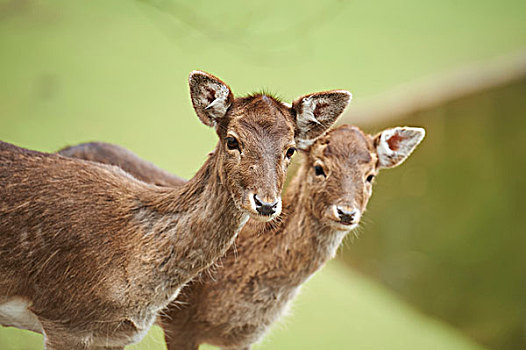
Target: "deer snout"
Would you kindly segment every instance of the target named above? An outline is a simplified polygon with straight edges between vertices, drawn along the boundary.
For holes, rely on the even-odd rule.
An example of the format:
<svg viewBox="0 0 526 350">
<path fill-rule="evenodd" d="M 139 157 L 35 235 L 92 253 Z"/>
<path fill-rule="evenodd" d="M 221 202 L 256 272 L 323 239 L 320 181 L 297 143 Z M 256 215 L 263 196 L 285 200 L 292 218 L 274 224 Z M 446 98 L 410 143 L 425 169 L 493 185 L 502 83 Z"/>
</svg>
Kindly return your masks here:
<svg viewBox="0 0 526 350">
<path fill-rule="evenodd" d="M 346 207 L 336 206 L 336 212 L 340 222 L 343 224 L 349 225 L 353 224 L 357 222 L 358 214 L 358 210 L 354 209 L 350 210 Z"/>
<path fill-rule="evenodd" d="M 243 197 L 242 208 L 255 220 L 264 222 L 269 221 L 273 219 L 281 213 L 282 208 L 281 199 L 279 195 L 270 195 L 264 196 L 255 192 L 246 192 Z"/>
<path fill-rule="evenodd" d="M 255 193 L 253 197 L 256 211 L 261 215 L 267 216 L 271 216 L 275 214 L 278 210 L 278 206 L 280 203 L 280 199 L 268 201 L 266 201 L 261 198 L 256 194 Z"/>
<path fill-rule="evenodd" d="M 343 205 L 332 205 L 329 210 L 329 215 L 330 219 L 334 222 L 340 227 L 348 229 L 352 229 L 358 224 L 360 220 L 361 214 L 360 210 L 349 206 Z"/>
</svg>

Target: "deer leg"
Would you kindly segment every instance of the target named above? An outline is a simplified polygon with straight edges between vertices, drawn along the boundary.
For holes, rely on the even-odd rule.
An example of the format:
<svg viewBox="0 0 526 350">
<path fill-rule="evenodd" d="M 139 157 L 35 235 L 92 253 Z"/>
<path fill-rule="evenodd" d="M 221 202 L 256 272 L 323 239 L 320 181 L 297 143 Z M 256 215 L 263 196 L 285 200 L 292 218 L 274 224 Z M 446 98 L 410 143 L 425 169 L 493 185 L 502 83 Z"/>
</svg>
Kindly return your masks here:
<svg viewBox="0 0 526 350">
<path fill-rule="evenodd" d="M 251 349 L 251 345 L 245 345 L 247 346 L 235 347 L 236 346 L 232 347 L 221 347 L 221 350 L 249 350 Z"/>
</svg>

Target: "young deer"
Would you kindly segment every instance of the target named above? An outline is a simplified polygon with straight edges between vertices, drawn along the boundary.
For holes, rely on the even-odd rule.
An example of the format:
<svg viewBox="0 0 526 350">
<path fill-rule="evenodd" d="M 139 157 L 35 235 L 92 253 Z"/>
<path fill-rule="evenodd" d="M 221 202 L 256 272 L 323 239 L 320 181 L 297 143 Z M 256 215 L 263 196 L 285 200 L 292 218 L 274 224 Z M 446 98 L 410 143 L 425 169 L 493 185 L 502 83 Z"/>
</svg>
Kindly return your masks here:
<svg viewBox="0 0 526 350">
<path fill-rule="evenodd" d="M 250 216 L 260 221 L 269 221 L 281 212 L 280 193 L 288 164 L 297 144 L 309 143 L 325 132 L 342 112 L 351 98 L 347 91 L 333 91 L 302 96 L 291 107 L 263 94 L 234 99 L 231 89 L 218 78 L 202 72 L 193 72 L 189 79 L 191 97 L 195 111 L 203 123 L 216 129 L 219 142 L 197 174 L 185 184 L 176 188 L 154 186 L 138 180 L 116 167 L 50 154 L 35 152 L 0 142 L 0 324 L 44 333 L 46 349 L 122 349 L 126 345 L 140 340 L 155 320 L 158 312 L 176 297 L 182 286 L 225 252 Z"/>
<path fill-rule="evenodd" d="M 250 220 L 237 239 L 235 248 L 231 248 L 221 260 L 220 266 L 208 273 L 203 273 L 183 289 L 177 300 L 164 312 L 160 322 L 165 331 L 168 349 L 197 349 L 200 343 L 208 343 L 228 349 L 249 349 L 284 312 L 302 284 L 336 254 L 337 249 L 346 233 L 357 226 L 371 196 L 373 179 L 381 168 L 392 168 L 402 163 L 422 140 L 425 134 L 424 130 L 419 128 L 399 127 L 386 130 L 375 136 L 367 135 L 357 128 L 344 125 L 331 131 L 305 150 L 302 165 L 290 186 L 284 199 L 283 212 L 276 223 L 262 223 Z M 126 168 L 133 174 L 142 167 L 143 161 L 137 158 L 130 162 L 126 162 Z M 87 145 L 88 153 L 97 161 L 107 161 L 98 148 Z M 74 156 L 83 156 L 74 152 L 68 152 Z"/>
</svg>

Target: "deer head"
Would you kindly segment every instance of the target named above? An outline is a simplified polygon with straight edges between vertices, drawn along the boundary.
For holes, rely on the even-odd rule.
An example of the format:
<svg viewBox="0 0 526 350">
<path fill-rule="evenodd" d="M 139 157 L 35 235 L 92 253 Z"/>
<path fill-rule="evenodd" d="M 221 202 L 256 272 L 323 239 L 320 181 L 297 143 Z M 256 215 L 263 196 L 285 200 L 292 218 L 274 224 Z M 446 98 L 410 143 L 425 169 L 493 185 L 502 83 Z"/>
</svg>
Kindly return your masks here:
<svg viewBox="0 0 526 350">
<path fill-rule="evenodd" d="M 199 119 L 207 126 L 214 127 L 219 138 L 218 146 L 215 151 L 219 178 L 231 195 L 236 206 L 258 220 L 267 221 L 277 216 L 281 211 L 281 191 L 290 159 L 297 149 L 311 144 L 326 131 L 336 120 L 350 101 L 352 95 L 346 91 L 331 91 L 312 94 L 298 98 L 291 106 L 265 94 L 257 94 L 240 98 L 235 98 L 230 88 L 221 80 L 207 73 L 195 71 L 190 74 L 189 81 L 192 102 Z"/>
<path fill-rule="evenodd" d="M 380 169 L 394 167 L 402 163 L 412 152 L 425 136 L 425 130 L 421 128 L 399 127 L 385 130 L 375 136 L 367 135 L 355 127 L 344 125 L 331 131 L 311 146 L 306 155 L 306 187 L 309 193 L 307 197 L 311 199 L 310 211 L 317 219 L 341 231 L 347 231 L 355 228 L 358 224 L 372 193 L 373 180 Z"/>
</svg>

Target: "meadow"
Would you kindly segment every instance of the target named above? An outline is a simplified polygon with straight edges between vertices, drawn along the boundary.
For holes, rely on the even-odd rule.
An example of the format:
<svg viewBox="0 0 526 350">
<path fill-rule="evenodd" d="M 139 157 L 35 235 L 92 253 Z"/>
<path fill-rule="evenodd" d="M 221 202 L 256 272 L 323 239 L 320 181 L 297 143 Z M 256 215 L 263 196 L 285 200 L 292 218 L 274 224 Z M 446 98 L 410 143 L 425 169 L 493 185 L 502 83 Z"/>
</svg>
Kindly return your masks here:
<svg viewBox="0 0 526 350">
<path fill-rule="evenodd" d="M 343 120 L 353 123 L 353 107 L 376 102 L 382 94 L 415 81 L 429 80 L 453 70 L 518 52 L 526 46 L 526 1 L 478 1 L 343 1 L 311 2 L 270 0 L 263 2 L 197 0 L 192 2 L 152 0 L 75 1 L 0 0 L 0 140 L 51 153 L 65 146 L 95 140 L 119 144 L 173 173 L 189 179 L 216 143 L 216 134 L 198 121 L 192 109 L 187 86 L 188 72 L 199 68 L 223 78 L 238 96 L 264 88 L 289 101 L 305 93 L 332 89 L 347 89 L 353 92 L 353 101 Z M 470 293 L 460 294 L 458 289 L 449 290 L 451 298 L 434 298 L 436 291 L 450 283 L 461 290 L 471 288 L 465 275 L 476 272 L 465 268 L 466 274 L 450 273 L 464 262 L 479 259 L 479 255 L 468 256 L 453 247 L 477 243 L 476 232 L 488 219 L 497 221 L 502 213 L 489 205 L 480 207 L 457 229 L 471 232 L 463 241 L 435 241 L 425 235 L 415 241 L 419 229 L 435 228 L 438 236 L 446 213 L 442 207 L 434 213 L 423 213 L 422 202 L 463 204 L 453 195 L 466 188 L 464 183 L 479 176 L 480 165 L 487 171 L 495 168 L 481 161 L 462 169 L 460 182 L 448 192 L 445 187 L 455 183 L 457 166 L 472 155 L 467 150 L 450 163 L 445 155 L 458 152 L 452 145 L 441 153 L 435 176 L 449 176 L 439 187 L 426 187 L 421 178 L 437 165 L 427 161 L 438 152 L 434 140 L 471 139 L 492 140 L 493 130 L 499 129 L 494 141 L 503 142 L 505 131 L 495 113 L 477 121 L 477 113 L 456 123 L 451 118 L 464 115 L 468 108 L 451 111 L 442 109 L 434 119 L 421 116 L 401 116 L 396 122 L 428 127 L 428 138 L 404 167 L 379 176 L 365 225 L 358 240 L 347 242 L 341 258 L 330 264 L 304 287 L 290 314 L 257 349 L 482 349 L 468 335 L 488 345 L 503 344 L 480 333 L 506 332 L 512 324 L 504 323 L 500 332 L 492 322 L 475 329 L 469 321 L 475 310 L 455 314 L 462 300 L 474 298 Z M 388 266 L 419 266 L 420 260 L 406 252 L 424 251 L 426 256 L 440 253 L 445 262 L 434 280 L 408 280 L 403 271 Z M 0 350 L 41 349 L 41 337 L 33 333 L 0 327 Z M 505 126 L 515 128 L 512 141 L 498 149 L 505 152 L 523 137 L 515 108 L 509 111 Z M 160 329 L 154 328 L 143 342 L 129 349 L 164 349 Z M 525 304 L 516 305 L 506 293 L 506 285 L 522 282 L 509 274 L 501 293 L 494 294 L 497 300 L 507 300 L 522 311 Z M 519 184 L 501 184 L 510 195 L 496 204 L 504 211 Z M 488 254 L 498 261 L 505 261 L 506 248 L 517 247 L 517 240 L 508 240 L 509 245 Z M 499 175 L 495 173 L 470 190 L 478 194 Z M 372 120 L 362 125 L 370 132 L 388 126 Z M 471 105 L 494 108 L 505 101 L 484 106 L 484 97 Z M 513 101 L 520 99 L 525 88 L 516 86 Z M 523 323 L 524 313 L 517 313 L 512 326 Z M 496 275 L 514 263 L 509 262 L 490 273 Z M 500 186 L 491 189 L 492 198 L 499 198 Z M 489 200 L 482 195 L 469 197 L 475 202 Z M 397 210 L 389 214 L 389 203 L 397 202 Z M 489 225 L 486 231 L 498 232 L 497 225 Z M 515 337 L 523 337 L 524 332 L 513 328 Z M 487 239 L 485 244 L 494 246 L 498 242 Z M 475 295 L 485 295 L 483 285 Z M 487 302 L 482 297 L 474 309 Z M 486 269 L 490 266 L 481 264 L 477 268 Z"/>
</svg>

